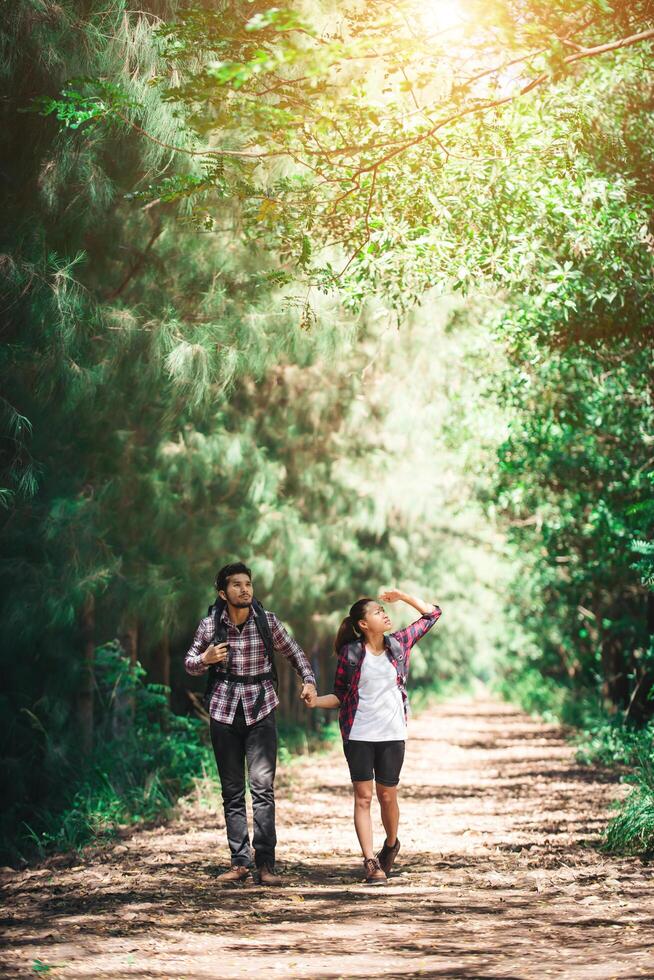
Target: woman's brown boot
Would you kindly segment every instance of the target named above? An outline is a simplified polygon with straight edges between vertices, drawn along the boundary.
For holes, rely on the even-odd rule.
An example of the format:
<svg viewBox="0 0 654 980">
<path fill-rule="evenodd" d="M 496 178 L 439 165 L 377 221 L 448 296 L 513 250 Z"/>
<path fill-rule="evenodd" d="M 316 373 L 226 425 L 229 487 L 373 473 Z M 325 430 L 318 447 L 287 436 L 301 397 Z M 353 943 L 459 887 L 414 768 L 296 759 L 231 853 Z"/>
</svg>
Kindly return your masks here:
<svg viewBox="0 0 654 980">
<path fill-rule="evenodd" d="M 389 847 L 386 840 L 377 856 L 380 866 L 387 876 L 390 872 L 396 857 L 400 849 L 400 844 L 399 839 L 396 839 L 396 843 L 391 847 Z"/>
<path fill-rule="evenodd" d="M 385 873 L 382 869 L 377 858 L 369 858 L 364 860 L 365 879 L 367 884 L 373 884 L 377 885 L 386 883 L 387 879 Z"/>
</svg>

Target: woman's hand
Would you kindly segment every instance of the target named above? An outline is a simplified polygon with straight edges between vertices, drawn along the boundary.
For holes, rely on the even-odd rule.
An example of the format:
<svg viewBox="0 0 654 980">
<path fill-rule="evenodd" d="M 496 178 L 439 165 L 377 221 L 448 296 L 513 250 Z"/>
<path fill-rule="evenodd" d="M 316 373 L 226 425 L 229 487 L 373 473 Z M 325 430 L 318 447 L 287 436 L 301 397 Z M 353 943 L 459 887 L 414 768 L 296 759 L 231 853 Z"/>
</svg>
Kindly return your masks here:
<svg viewBox="0 0 654 980">
<path fill-rule="evenodd" d="M 421 599 L 408 594 L 396 589 L 388 589 L 379 594 L 380 601 L 385 602 L 394 602 L 400 600 L 405 602 L 417 610 L 422 615 L 426 615 L 432 613 L 436 608 L 433 603 L 428 603 Z"/>
<path fill-rule="evenodd" d="M 379 600 L 383 602 L 388 602 L 392 603 L 397 601 L 406 599 L 406 594 L 396 589 L 388 589 L 379 593 Z"/>
<path fill-rule="evenodd" d="M 210 644 L 202 654 L 202 661 L 207 665 L 211 665 L 225 662 L 228 657 L 228 653 L 229 647 L 227 642 L 216 644 Z"/>
<path fill-rule="evenodd" d="M 316 707 L 324 709 L 339 708 L 341 701 L 333 694 L 329 694 L 327 695 L 317 696 L 312 699 L 311 702 L 307 702 L 310 707 L 314 708 Z"/>
<path fill-rule="evenodd" d="M 318 697 L 316 690 L 312 688 L 311 692 L 306 696 L 303 699 L 307 707 L 311 708 L 315 708 L 317 703 Z"/>
</svg>

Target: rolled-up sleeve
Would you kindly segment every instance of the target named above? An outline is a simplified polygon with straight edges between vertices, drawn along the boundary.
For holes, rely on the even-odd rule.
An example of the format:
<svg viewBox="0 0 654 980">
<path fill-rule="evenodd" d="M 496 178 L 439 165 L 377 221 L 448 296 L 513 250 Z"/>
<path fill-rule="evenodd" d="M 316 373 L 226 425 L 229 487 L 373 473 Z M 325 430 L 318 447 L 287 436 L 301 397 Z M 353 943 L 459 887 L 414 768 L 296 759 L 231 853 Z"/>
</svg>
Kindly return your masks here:
<svg viewBox="0 0 654 980">
<path fill-rule="evenodd" d="M 435 606 L 431 612 L 425 614 L 405 628 L 397 631 L 392 634 L 400 643 L 408 656 L 411 649 L 436 623 L 443 613 L 439 606 Z"/>
<path fill-rule="evenodd" d="M 290 635 L 278 618 L 272 613 L 267 613 L 275 651 L 281 653 L 292 665 L 296 672 L 306 684 L 316 684 L 315 676 L 307 657 L 299 645 Z"/>
<path fill-rule="evenodd" d="M 192 643 L 185 657 L 184 665 L 187 673 L 193 675 L 198 675 L 202 674 L 208 670 L 208 665 L 202 661 L 202 655 L 211 642 L 212 636 L 212 620 L 210 617 L 202 620 L 198 626 Z"/>
</svg>

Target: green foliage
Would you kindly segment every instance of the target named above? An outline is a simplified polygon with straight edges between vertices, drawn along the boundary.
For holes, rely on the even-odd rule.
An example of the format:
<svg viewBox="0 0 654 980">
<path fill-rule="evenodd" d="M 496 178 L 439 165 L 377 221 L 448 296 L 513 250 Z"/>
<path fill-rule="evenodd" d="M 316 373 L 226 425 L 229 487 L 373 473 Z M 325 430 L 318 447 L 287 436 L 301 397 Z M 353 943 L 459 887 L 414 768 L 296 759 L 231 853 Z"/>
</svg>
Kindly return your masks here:
<svg viewBox="0 0 654 980">
<path fill-rule="evenodd" d="M 601 109 L 614 62 L 590 57 L 594 49 L 621 40 L 626 51 L 613 56 L 633 79 L 617 96 L 624 103 L 648 99 L 639 60 L 651 50 L 643 33 L 652 26 L 651 6 L 644 2 L 618 6 L 573 0 L 558 3 L 462 2 L 459 14 L 411 0 L 359 6 L 251 8 L 236 0 L 216 10 L 191 4 L 157 29 L 163 53 L 175 72 L 154 75 L 152 83 L 185 121 L 195 153 L 222 160 L 216 195 L 206 194 L 207 209 L 217 222 L 229 221 L 235 232 L 265 245 L 285 265 L 309 240 L 313 258 L 302 265 L 306 279 L 320 288 L 346 289 L 351 306 L 360 308 L 371 289 L 385 294 L 397 309 L 406 310 L 431 284 L 468 291 L 483 275 L 511 288 L 535 275 L 549 279 L 550 290 L 566 289 L 565 306 L 572 321 L 584 295 L 592 291 L 611 319 L 626 322 L 644 282 L 634 274 L 636 255 L 641 268 L 651 267 L 651 256 L 642 247 L 649 211 L 645 201 L 624 208 L 628 185 L 616 172 L 648 127 L 643 117 L 602 135 L 612 153 L 613 181 L 579 167 L 579 149 L 594 152 L 598 126 L 606 129 Z M 618 304 L 611 282 L 599 294 L 589 273 L 604 268 L 631 277 Z M 552 239 L 573 222 L 568 255 L 556 255 Z M 602 267 L 585 261 L 587 246 L 604 251 Z M 143 131 L 138 105 L 126 117 Z"/>
<path fill-rule="evenodd" d="M 168 706 L 168 691 L 160 685 L 146 683 L 141 665 L 130 666 L 118 645 L 111 644 L 97 650 L 95 673 L 97 688 L 97 744 L 92 756 L 83 761 L 62 755 L 43 729 L 46 752 L 58 756 L 60 791 L 57 798 L 51 796 L 43 807 L 31 811 L 14 846 L 21 856 L 31 855 L 35 847 L 41 857 L 52 850 L 69 850 L 116 836 L 120 827 L 159 817 L 171 809 L 180 795 L 191 789 L 194 779 L 213 768 L 213 759 L 204 724 L 197 719 L 182 717 L 171 712 Z"/>
<path fill-rule="evenodd" d="M 631 793 L 619 806 L 619 812 L 609 823 L 606 834 L 606 848 L 613 852 L 632 854 L 651 854 L 654 850 L 654 752 L 650 733 L 649 749 L 641 749 L 638 755 L 638 765 L 631 779 L 635 786 Z"/>
<path fill-rule="evenodd" d="M 634 563 L 634 567 L 639 573 L 644 584 L 651 588 L 654 584 L 654 542 L 640 539 L 633 540 L 632 548 L 634 553 L 642 557 Z"/>
<path fill-rule="evenodd" d="M 543 675 L 542 671 L 535 666 L 527 666 L 519 660 L 503 664 L 503 671 L 495 686 L 498 693 L 508 701 L 517 704 L 530 714 L 538 715 L 548 721 L 559 721 L 564 717 L 566 701 L 567 689 L 554 679 Z"/>
<path fill-rule="evenodd" d="M 118 85 L 106 81 L 80 78 L 74 79 L 63 89 L 59 99 L 44 97 L 35 99 L 31 108 L 44 116 L 54 115 L 56 119 L 66 127 L 75 130 L 86 124 L 113 119 L 120 120 L 122 111 L 136 106 Z M 84 89 L 91 89 L 90 94 Z"/>
<path fill-rule="evenodd" d="M 278 759 L 281 765 L 288 765 L 296 758 L 301 764 L 301 757 L 308 754 L 323 751 L 330 748 L 341 740 L 339 724 L 332 716 L 332 720 L 321 719 L 317 727 L 313 730 L 308 729 L 306 724 L 290 723 L 282 721 L 278 726 Z"/>
<path fill-rule="evenodd" d="M 639 556 L 634 563 L 633 567 L 639 574 L 644 585 L 651 589 L 654 588 L 654 542 L 651 538 L 647 539 L 643 537 L 635 539 L 632 543 L 632 550 L 635 555 Z M 654 527 L 654 501 L 651 497 L 632 507 L 629 514 L 635 515 L 641 527 L 651 534 Z M 650 484 L 654 484 L 654 474 L 648 473 Z"/>
<path fill-rule="evenodd" d="M 2 230 L 9 315 L 1 361 L 8 453 L 3 459 L 8 514 L 4 529 L 0 626 L 7 691 L 2 706 L 4 837 L 10 852 L 17 829 L 28 823 L 39 847 L 71 846 L 166 808 L 202 758 L 193 734 L 153 715 L 155 688 L 144 693 L 121 680 L 119 721 L 106 733 L 107 707 L 96 685 L 106 675 L 105 652 L 119 650 L 143 663 L 152 682 L 162 683 L 170 670 L 176 711 L 190 710 L 180 663 L 198 619 L 206 608 L 216 567 L 230 556 L 251 557 L 259 595 L 283 617 L 322 670 L 322 685 L 331 685 L 331 642 L 337 621 L 357 594 L 400 579 L 436 593 L 444 556 L 430 553 L 428 466 L 418 500 L 406 501 L 396 478 L 403 446 L 382 450 L 384 421 L 393 407 L 381 384 L 394 352 L 378 350 L 388 317 L 382 310 L 353 321 L 337 302 L 289 288 L 293 272 L 279 272 L 271 258 L 216 226 L 197 191 L 219 165 L 172 160 L 166 147 L 188 139 L 173 107 L 149 81 L 167 68 L 148 14 L 131 14 L 117 2 L 91 5 L 82 21 L 74 7 L 53 5 L 50 18 L 32 23 L 19 3 L 9 24 L 16 109 L 31 104 L 35 91 L 62 91 L 71 78 L 111 79 L 122 111 L 139 102 L 139 119 L 157 143 L 124 126 L 99 127 L 99 117 L 59 130 L 41 114 L 6 111 L 5 165 L 18 191 Z M 285 723 L 298 723 L 300 707 L 288 677 L 282 694 Z M 292 269 L 311 261 L 310 243 L 304 240 L 292 258 Z M 92 100 L 99 92 L 87 83 L 69 90 Z M 424 656 L 419 669 L 427 674 L 433 653 Z M 447 655 L 441 672 L 456 670 Z M 384 491 L 374 489 L 382 471 Z"/>
<path fill-rule="evenodd" d="M 504 654 L 505 689 L 518 690 L 523 703 L 583 725 L 584 701 L 603 702 L 606 711 L 624 710 L 641 719 L 649 714 L 652 615 L 646 589 L 652 522 L 651 502 L 652 358 L 647 338 L 651 296 L 645 285 L 650 276 L 651 251 L 646 243 L 652 187 L 648 178 L 651 141 L 647 88 L 634 64 L 627 60 L 618 67 L 606 65 L 588 74 L 574 92 L 564 82 L 540 108 L 541 124 L 548 126 L 544 141 L 566 138 L 558 157 L 548 159 L 546 169 L 528 152 L 523 159 L 525 180 L 535 189 L 529 193 L 520 176 L 507 186 L 500 204 L 509 214 L 509 192 L 519 197 L 510 214 L 512 245 L 503 253 L 503 268 L 511 271 L 514 292 L 495 320 L 495 335 L 507 352 L 507 363 L 485 390 L 507 410 L 508 431 L 498 450 L 498 468 L 488 468 L 480 489 L 490 511 L 506 523 L 517 569 L 510 599 L 522 632 L 521 646 Z M 515 122 L 524 139 L 529 112 L 523 106 Z M 534 234 L 519 235 L 526 218 L 533 223 Z M 602 92 L 602 114 L 592 102 Z M 633 561 L 640 548 L 643 561 Z"/>
<path fill-rule="evenodd" d="M 32 971 L 38 974 L 44 974 L 49 972 L 54 969 L 60 968 L 65 964 L 49 964 L 37 958 L 38 959 L 33 960 L 31 967 Z"/>
<path fill-rule="evenodd" d="M 118 715 L 93 682 L 110 676 L 118 642 L 159 683 L 183 653 L 216 568 L 227 555 L 251 557 L 259 593 L 287 620 L 328 681 L 332 631 L 354 596 L 396 581 L 436 591 L 447 615 L 414 657 L 414 679 L 424 690 L 491 675 L 496 660 L 499 688 L 531 709 L 583 724 L 588 703 L 646 722 L 653 664 L 651 436 L 652 430 L 652 89 L 647 42 L 597 60 L 587 50 L 651 28 L 650 4 L 471 2 L 472 19 L 458 42 L 478 74 L 463 74 L 457 46 L 414 2 L 279 8 L 232 1 L 216 6 L 163 3 L 135 12 L 124 3 L 25 3 L 12 4 L 2 31 L 2 70 L 13 99 L 3 102 L 3 168 L 13 189 L 1 235 L 8 316 L 1 358 L 3 449 L 0 497 L 5 513 L 0 630 L 9 691 L 2 706 L 4 796 L 10 803 L 6 835 L 30 812 L 40 813 L 33 833 L 44 847 L 75 843 L 166 807 L 202 758 L 193 729 L 176 729 L 156 690 L 116 675 Z M 101 747 L 112 712 L 128 750 L 124 767 Z M 70 768 L 82 737 L 90 756 L 82 783 Z M 298 709 L 287 684 L 284 721 L 297 724 Z M 134 742 L 138 730 L 146 746 L 141 767 Z M 384 301 L 404 328 L 392 333 Z M 165 730 L 166 748 L 149 740 Z"/>
<path fill-rule="evenodd" d="M 577 739 L 577 755 L 580 761 L 586 764 L 614 765 L 632 767 L 637 767 L 651 752 L 654 739 L 654 722 L 638 728 L 619 717 L 603 716 L 595 710 L 594 716 L 589 712 L 584 719 L 584 730 Z"/>
</svg>

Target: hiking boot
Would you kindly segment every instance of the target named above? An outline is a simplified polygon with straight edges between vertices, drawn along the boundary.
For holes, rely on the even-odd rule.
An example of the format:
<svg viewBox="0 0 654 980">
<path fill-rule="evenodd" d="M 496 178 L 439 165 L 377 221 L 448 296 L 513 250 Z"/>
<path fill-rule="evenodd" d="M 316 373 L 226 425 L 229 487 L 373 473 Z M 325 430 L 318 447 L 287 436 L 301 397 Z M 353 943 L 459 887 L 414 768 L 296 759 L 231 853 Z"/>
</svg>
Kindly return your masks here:
<svg viewBox="0 0 654 980">
<path fill-rule="evenodd" d="M 235 865 L 228 870 L 217 877 L 216 881 L 221 884 L 239 884 L 244 882 L 250 875 L 250 871 L 247 866 Z"/>
<path fill-rule="evenodd" d="M 386 883 L 387 879 L 385 873 L 382 869 L 377 858 L 364 859 L 365 881 L 369 884 L 379 885 Z"/>
<path fill-rule="evenodd" d="M 382 870 L 383 870 L 387 876 L 391 870 L 396 857 L 400 849 L 400 844 L 399 839 L 396 838 L 396 842 L 393 847 L 389 847 L 386 840 L 377 855 L 377 859 Z"/>
<path fill-rule="evenodd" d="M 274 886 L 283 884 L 280 876 L 275 874 L 274 869 L 269 865 L 263 865 L 258 869 L 259 873 L 259 883 L 262 885 Z"/>
</svg>

